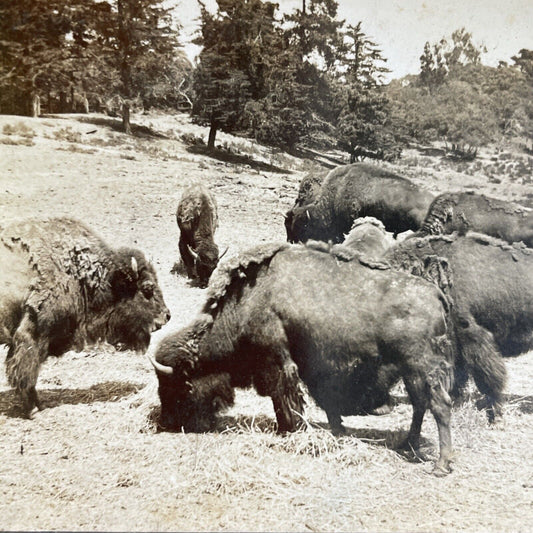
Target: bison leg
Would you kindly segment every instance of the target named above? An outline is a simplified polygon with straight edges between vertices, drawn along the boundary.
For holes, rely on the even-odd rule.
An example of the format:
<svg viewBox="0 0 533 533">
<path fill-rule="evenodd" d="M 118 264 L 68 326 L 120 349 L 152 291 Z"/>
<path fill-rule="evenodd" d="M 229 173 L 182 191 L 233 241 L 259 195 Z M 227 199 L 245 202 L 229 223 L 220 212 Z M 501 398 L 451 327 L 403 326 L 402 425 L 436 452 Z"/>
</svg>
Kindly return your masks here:
<svg viewBox="0 0 533 533">
<path fill-rule="evenodd" d="M 302 417 L 305 403 L 296 365 L 291 361 L 286 361 L 279 373 L 277 385 L 271 395 L 278 424 L 278 431 L 283 432 L 290 432 L 302 427 L 303 421 Z"/>
<path fill-rule="evenodd" d="M 6 372 L 9 383 L 20 394 L 25 415 L 30 419 L 35 406 L 40 410 L 41 407 L 35 387 L 38 377 L 40 365 L 47 355 L 46 348 L 43 343 L 36 340 L 36 335 L 35 326 L 27 313 L 23 318 L 13 337 L 13 341 L 6 360 Z"/>
<path fill-rule="evenodd" d="M 346 434 L 346 430 L 342 422 L 342 418 L 340 414 L 336 411 L 326 410 L 326 413 L 332 434 L 336 436 L 342 436 Z"/>
<path fill-rule="evenodd" d="M 451 382 L 452 370 L 451 366 L 443 362 L 429 374 L 428 381 L 430 392 L 430 409 L 434 417 L 437 424 L 439 436 L 439 445 L 440 451 L 439 458 L 435 465 L 433 473 L 439 476 L 445 475 L 451 471 L 450 464 L 453 454 L 451 432 L 450 426 L 451 420 L 451 410 L 452 402 L 448 392 L 451 388 Z"/>
<path fill-rule="evenodd" d="M 187 247 L 188 243 L 184 240 L 180 238 L 178 245 L 181 257 L 186 269 L 188 278 L 193 279 L 195 276 L 194 259 L 191 254 Z"/>
<path fill-rule="evenodd" d="M 420 435 L 424 414 L 429 406 L 437 424 L 439 435 L 439 458 L 434 467 L 434 474 L 441 476 L 450 472 L 450 462 L 452 458 L 452 445 L 450 425 L 451 415 L 451 399 L 448 393 L 451 387 L 453 368 L 447 363 L 442 361 L 433 366 L 429 372 L 409 372 L 404 378 L 405 385 L 413 408 L 413 417 L 406 444 L 410 448 L 420 457 L 418 453 L 420 441 Z"/>
</svg>

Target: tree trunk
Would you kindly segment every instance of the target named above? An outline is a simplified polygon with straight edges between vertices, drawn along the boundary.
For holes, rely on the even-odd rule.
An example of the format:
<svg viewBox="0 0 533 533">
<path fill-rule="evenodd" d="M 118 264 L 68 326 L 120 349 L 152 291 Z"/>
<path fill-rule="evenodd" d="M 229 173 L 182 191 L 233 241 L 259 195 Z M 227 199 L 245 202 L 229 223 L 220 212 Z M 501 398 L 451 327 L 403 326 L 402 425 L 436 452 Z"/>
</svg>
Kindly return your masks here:
<svg viewBox="0 0 533 533">
<path fill-rule="evenodd" d="M 208 149 L 214 149 L 215 145 L 215 140 L 217 131 L 217 127 L 213 124 L 211 124 L 209 132 L 208 140 L 208 144 L 207 145 Z"/>
<path fill-rule="evenodd" d="M 123 131 L 127 134 L 131 136 L 130 112 L 130 107 L 129 103 L 124 103 L 122 107 Z"/>
<path fill-rule="evenodd" d="M 40 98 L 38 94 L 34 93 L 32 96 L 31 116 L 34 117 L 39 117 L 41 113 L 40 102 Z"/>
</svg>

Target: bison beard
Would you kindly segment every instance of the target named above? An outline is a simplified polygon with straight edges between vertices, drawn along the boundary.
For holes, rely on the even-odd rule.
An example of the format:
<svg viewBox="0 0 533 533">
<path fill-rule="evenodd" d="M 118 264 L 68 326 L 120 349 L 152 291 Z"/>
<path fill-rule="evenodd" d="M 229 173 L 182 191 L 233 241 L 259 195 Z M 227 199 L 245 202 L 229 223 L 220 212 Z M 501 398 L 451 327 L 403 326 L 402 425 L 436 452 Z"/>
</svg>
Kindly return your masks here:
<svg viewBox="0 0 533 533">
<path fill-rule="evenodd" d="M 304 403 L 299 378 L 303 380 L 313 398 L 326 412 L 332 431 L 338 434 L 344 432 L 341 416 L 367 413 L 387 400 L 390 387 L 402 376 L 413 406 L 413 418 L 407 441 L 409 448 L 418 449 L 421 426 L 425 411 L 430 408 L 439 428 L 440 456 L 435 473 L 447 473 L 451 456 L 450 413 L 451 403 L 448 392 L 451 387 L 453 371 L 452 356 L 446 334 L 446 312 L 442 293 L 428 282 L 412 276 L 386 270 L 382 263 L 375 269 L 363 265 L 348 248 L 341 253 L 328 252 L 327 247 L 314 243 L 312 247 L 283 245 L 259 247 L 225 264 L 211 281 L 207 300 L 202 313 L 194 323 L 163 340 L 157 349 L 154 364 L 158 376 L 163 425 L 178 426 L 188 422 L 191 413 L 181 408 L 198 405 L 197 414 L 213 399 L 203 403 L 194 382 L 207 376 L 223 381 L 229 378 L 232 387 L 247 387 L 253 385 L 259 394 L 271 397 L 280 431 L 293 431 L 301 425 Z"/>
<path fill-rule="evenodd" d="M 147 348 L 153 331 L 159 328 L 169 320 L 170 314 L 163 300 L 154 269 L 139 250 L 127 248 L 111 249 L 87 227 L 75 220 L 60 218 L 44 220 L 31 220 L 9 226 L 0 233 L 0 266 L 6 282 L 0 289 L 0 342 L 7 345 L 6 373 L 9 382 L 21 395 L 25 415 L 29 417 L 35 407 L 41 408 L 35 388 L 40 366 L 49 355 L 59 356 L 71 349 L 81 349 L 87 344 L 107 341 L 118 347 L 142 351 Z"/>
</svg>

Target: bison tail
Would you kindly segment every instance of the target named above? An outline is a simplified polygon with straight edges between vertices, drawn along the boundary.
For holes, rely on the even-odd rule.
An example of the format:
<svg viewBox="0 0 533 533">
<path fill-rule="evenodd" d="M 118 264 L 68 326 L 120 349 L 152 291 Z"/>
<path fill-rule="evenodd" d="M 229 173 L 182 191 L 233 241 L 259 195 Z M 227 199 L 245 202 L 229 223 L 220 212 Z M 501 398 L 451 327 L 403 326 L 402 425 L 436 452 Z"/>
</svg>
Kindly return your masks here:
<svg viewBox="0 0 533 533">
<path fill-rule="evenodd" d="M 494 341 L 492 334 L 475 323 L 473 319 L 464 324 L 460 324 L 456 329 L 456 333 L 459 349 L 466 365 L 468 372 L 473 378 L 479 391 L 487 396 L 489 420 L 492 420 L 493 416 L 500 414 L 501 405 L 503 401 L 503 391 L 506 384 L 507 374 L 503 358 Z"/>
</svg>

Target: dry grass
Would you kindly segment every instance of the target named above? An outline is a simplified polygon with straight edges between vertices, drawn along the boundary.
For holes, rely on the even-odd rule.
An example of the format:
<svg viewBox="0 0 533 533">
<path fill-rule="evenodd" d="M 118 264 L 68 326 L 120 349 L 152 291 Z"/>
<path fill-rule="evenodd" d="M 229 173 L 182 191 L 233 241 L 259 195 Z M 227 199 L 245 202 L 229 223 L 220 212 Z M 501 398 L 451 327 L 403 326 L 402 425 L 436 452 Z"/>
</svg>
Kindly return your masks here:
<svg viewBox="0 0 533 533">
<path fill-rule="evenodd" d="M 335 438 L 329 431 L 324 413 L 309 401 L 305 416 L 307 430 L 278 436 L 271 401 L 250 391 L 238 391 L 234 408 L 221 415 L 216 430 L 205 434 L 169 433 L 157 431 L 158 401 L 156 376 L 144 357 L 103 346 L 45 361 L 37 386 L 46 408 L 31 421 L 20 418 L 12 392 L 0 374 L 0 425 L 1 527 L 6 530 L 215 531 L 526 531 L 533 519 L 533 461 L 531 457 L 533 410 L 531 354 L 507 361 L 510 376 L 504 424 L 491 429 L 483 412 L 476 410 L 476 394 L 453 412 L 453 434 L 456 453 L 453 473 L 440 480 L 431 475 L 432 461 L 418 462 L 394 451 L 409 428 L 411 409 L 401 388 L 393 392 L 399 402 L 390 416 L 346 417 L 347 437 Z M 112 244 L 140 246 L 154 263 L 173 320 L 153 340 L 188 323 L 202 305 L 205 292 L 170 270 L 178 260 L 175 210 L 184 185 L 200 179 L 216 193 L 221 223 L 216 238 L 222 248 L 229 246 L 228 257 L 255 243 L 284 239 L 283 212 L 293 203 L 301 174 L 311 163 L 275 153 L 222 134 L 219 142 L 262 163 L 284 167 L 284 173 L 188 153 L 180 135 L 206 136 L 206 131 L 179 117 L 148 117 L 151 130 L 167 132 L 167 137 L 124 138 L 105 117 L 91 116 L 83 123 L 72 117 L 23 120 L 34 132 L 35 147 L 0 145 L 2 168 L 2 224 L 27 215 L 66 215 L 83 219 Z M 415 165 L 393 167 L 436 192 L 470 186 L 501 197 L 532 194 L 528 185 L 514 182 L 491 183 L 479 173 L 472 176 L 442 168 L 432 160 Z M 422 430 L 422 451 L 431 461 L 437 456 L 438 440 L 435 422 L 428 412 Z M 69 129 L 80 134 L 79 151 L 64 151 L 66 138 L 56 139 L 51 132 Z M 0 126 L 14 123 L 13 117 L 0 117 Z"/>
</svg>

